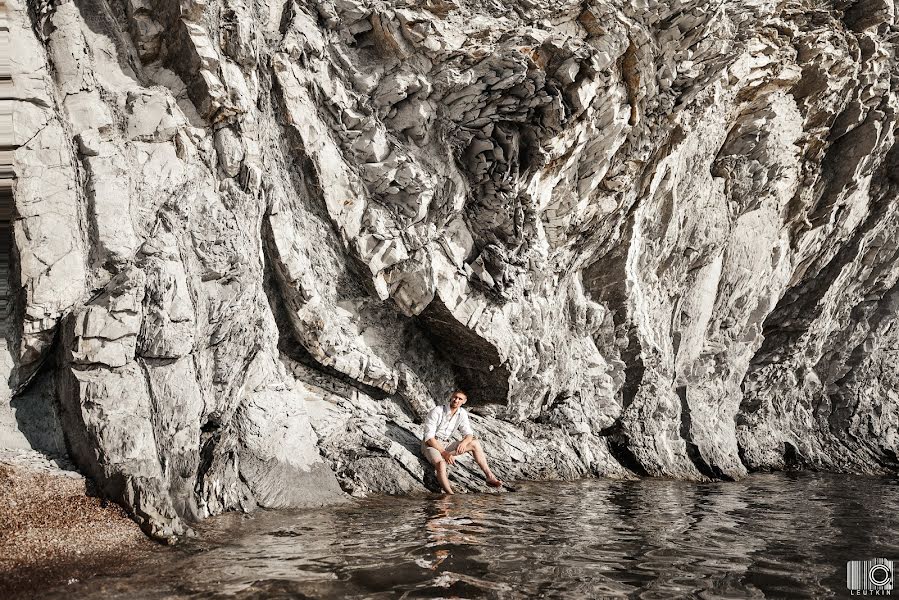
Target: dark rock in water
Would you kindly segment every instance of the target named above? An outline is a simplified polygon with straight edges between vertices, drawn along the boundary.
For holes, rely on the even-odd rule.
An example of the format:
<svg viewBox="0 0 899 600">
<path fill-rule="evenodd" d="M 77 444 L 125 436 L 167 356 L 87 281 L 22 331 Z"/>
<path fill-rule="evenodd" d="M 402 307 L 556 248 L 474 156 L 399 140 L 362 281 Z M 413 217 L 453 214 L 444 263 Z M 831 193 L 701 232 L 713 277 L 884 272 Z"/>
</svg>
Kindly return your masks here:
<svg viewBox="0 0 899 600">
<path fill-rule="evenodd" d="M 500 475 L 506 479 L 652 475 L 697 479 L 738 479 L 751 470 L 807 468 L 881 474 L 897 470 L 899 354 L 899 150 L 897 146 L 896 11 L 890 0 L 820 5 L 745 0 L 712 7 L 705 2 L 440 2 L 169 0 L 8 1 L 14 91 L 11 164 L 0 178 L 2 261 L 11 285 L 2 298 L 4 396 L 0 405 L 0 446 L 68 448 L 74 461 L 157 538 L 176 539 L 196 520 L 226 510 L 314 505 L 371 493 L 405 494 L 437 489 L 417 446 L 421 416 L 458 385 L 468 389 L 473 423 Z M 453 473 L 461 488 L 487 489 L 466 458 Z"/>
</svg>

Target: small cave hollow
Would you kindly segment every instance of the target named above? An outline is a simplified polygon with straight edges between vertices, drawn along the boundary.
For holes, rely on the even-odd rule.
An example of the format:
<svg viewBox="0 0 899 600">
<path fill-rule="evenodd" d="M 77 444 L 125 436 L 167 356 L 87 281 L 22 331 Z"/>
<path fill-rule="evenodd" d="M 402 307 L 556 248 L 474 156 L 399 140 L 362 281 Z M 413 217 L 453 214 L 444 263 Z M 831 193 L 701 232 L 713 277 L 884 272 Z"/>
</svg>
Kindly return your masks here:
<svg viewBox="0 0 899 600">
<path fill-rule="evenodd" d="M 457 386 L 467 392 L 470 405 L 506 404 L 508 400 L 510 371 L 501 359 L 495 346 L 458 321 L 439 298 L 435 298 L 419 316 L 418 321 L 438 353 L 451 367 L 455 376 Z"/>
</svg>

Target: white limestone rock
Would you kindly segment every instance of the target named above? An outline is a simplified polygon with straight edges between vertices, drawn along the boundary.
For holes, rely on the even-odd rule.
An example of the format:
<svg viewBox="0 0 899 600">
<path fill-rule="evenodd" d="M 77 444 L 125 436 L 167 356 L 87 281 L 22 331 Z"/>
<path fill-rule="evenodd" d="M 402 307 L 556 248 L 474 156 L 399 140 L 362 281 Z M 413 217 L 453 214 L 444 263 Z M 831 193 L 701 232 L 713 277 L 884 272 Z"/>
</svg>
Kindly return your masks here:
<svg viewBox="0 0 899 600">
<path fill-rule="evenodd" d="M 245 155 L 243 143 L 236 133 L 231 128 L 225 127 L 218 130 L 215 135 L 215 147 L 218 154 L 219 163 L 222 169 L 228 177 L 234 177 L 238 175 L 242 163 Z"/>
</svg>

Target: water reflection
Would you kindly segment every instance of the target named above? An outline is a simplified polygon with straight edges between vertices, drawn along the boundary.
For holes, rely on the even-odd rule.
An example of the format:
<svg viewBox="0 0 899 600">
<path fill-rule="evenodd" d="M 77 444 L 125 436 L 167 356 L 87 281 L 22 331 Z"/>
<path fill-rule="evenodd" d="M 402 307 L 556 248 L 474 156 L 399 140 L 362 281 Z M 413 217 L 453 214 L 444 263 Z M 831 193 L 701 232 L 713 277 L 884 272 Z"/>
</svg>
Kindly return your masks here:
<svg viewBox="0 0 899 600">
<path fill-rule="evenodd" d="M 664 480 L 628 482 L 594 481 L 522 484 L 516 493 L 417 498 L 379 498 L 337 508 L 300 512 L 260 512 L 250 516 L 230 515 L 205 523 L 199 540 L 167 553 L 154 564 L 136 566 L 130 577 L 100 578 L 48 592 L 43 597 L 176 598 L 395 598 L 455 597 L 472 598 L 590 597 L 637 598 L 816 598 L 845 596 L 845 561 L 876 556 L 899 559 L 899 546 L 893 534 L 899 527 L 899 486 L 891 480 L 808 475 L 759 475 L 739 483 L 698 484 Z"/>
</svg>

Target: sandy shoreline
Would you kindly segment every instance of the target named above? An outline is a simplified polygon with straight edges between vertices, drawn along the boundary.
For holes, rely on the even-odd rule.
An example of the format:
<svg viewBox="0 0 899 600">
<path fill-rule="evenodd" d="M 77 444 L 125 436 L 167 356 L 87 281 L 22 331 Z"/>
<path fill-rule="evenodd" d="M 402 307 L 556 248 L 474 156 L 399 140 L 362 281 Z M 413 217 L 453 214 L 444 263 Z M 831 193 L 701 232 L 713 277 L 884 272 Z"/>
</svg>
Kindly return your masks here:
<svg viewBox="0 0 899 600">
<path fill-rule="evenodd" d="M 118 505 L 90 495 L 90 483 L 77 472 L 60 467 L 39 454 L 30 452 L 5 453 L 0 456 L 0 598 L 39 596 L 39 591 L 75 580 L 83 580 L 99 575 L 123 572 L 138 559 L 146 559 L 160 548 L 148 539 Z"/>
</svg>

